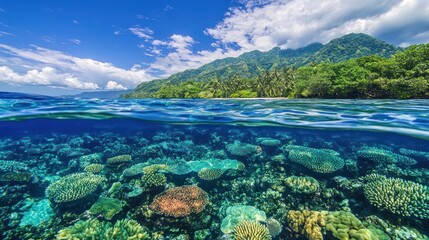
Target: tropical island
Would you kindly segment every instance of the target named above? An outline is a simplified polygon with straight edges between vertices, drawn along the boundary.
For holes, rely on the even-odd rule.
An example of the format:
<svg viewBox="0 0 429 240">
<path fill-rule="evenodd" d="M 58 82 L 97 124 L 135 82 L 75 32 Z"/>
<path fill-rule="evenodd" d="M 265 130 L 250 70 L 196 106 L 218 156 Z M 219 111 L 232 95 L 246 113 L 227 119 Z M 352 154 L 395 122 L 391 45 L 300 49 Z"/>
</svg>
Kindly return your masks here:
<svg viewBox="0 0 429 240">
<path fill-rule="evenodd" d="M 429 44 L 412 45 L 406 48 L 401 48 L 382 41 L 365 34 L 349 34 L 339 38 L 335 39 L 326 44 L 315 43 L 299 49 L 281 49 L 277 47 L 267 52 L 254 51 L 243 54 L 236 58 L 228 58 L 214 61 L 199 68 L 178 73 L 167 78 L 141 83 L 133 92 L 122 95 L 126 98 L 286 98 L 379 99 L 385 98 L 406 99 L 429 98 Z"/>
</svg>

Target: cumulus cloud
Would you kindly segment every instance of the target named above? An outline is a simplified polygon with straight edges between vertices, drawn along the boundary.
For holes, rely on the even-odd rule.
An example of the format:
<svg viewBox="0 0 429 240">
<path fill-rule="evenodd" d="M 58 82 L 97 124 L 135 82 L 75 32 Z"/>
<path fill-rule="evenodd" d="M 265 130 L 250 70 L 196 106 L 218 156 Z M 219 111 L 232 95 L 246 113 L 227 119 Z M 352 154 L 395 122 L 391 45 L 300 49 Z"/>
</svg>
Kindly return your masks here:
<svg viewBox="0 0 429 240">
<path fill-rule="evenodd" d="M 363 32 L 398 44 L 411 38 L 418 42 L 416 36 L 429 30 L 429 0 L 386 0 L 382 1 L 366 0 L 326 0 L 322 1 L 302 0 L 281 0 L 277 1 L 265 0 L 254 0 L 247 2 L 244 7 L 231 9 L 222 22 L 212 28 L 207 29 L 206 33 L 216 39 L 217 43 L 225 46 L 236 45 L 240 48 L 248 51 L 257 49 L 262 50 L 268 50 L 277 46 L 284 48 L 295 48 L 304 46 L 314 42 L 327 42 L 332 39 L 353 32 Z"/>
<path fill-rule="evenodd" d="M 243 52 L 239 50 L 235 51 L 230 49 L 226 50 L 219 48 L 212 50 L 193 51 L 192 48 L 195 43 L 194 38 L 185 35 L 173 34 L 168 41 L 155 40 L 151 42 L 154 47 L 147 50 L 158 57 L 150 66 L 150 70 L 155 71 L 159 71 L 163 73 L 163 77 L 188 69 L 197 68 L 216 59 L 234 56 L 237 56 Z M 168 49 L 168 54 L 164 55 L 159 47 L 163 47 Z"/>
<path fill-rule="evenodd" d="M 0 44 L 0 51 L 6 56 L 3 61 L 0 61 L 0 82 L 2 82 L 19 85 L 39 85 L 75 89 L 88 89 L 92 90 L 97 89 L 125 89 L 132 88 L 142 82 L 153 79 L 154 78 L 138 65 L 134 65 L 131 69 L 125 69 L 117 67 L 110 63 L 102 62 L 86 58 L 80 58 L 68 55 L 62 52 L 34 46 L 30 49 L 22 49 L 9 46 L 10 45 Z"/>
</svg>

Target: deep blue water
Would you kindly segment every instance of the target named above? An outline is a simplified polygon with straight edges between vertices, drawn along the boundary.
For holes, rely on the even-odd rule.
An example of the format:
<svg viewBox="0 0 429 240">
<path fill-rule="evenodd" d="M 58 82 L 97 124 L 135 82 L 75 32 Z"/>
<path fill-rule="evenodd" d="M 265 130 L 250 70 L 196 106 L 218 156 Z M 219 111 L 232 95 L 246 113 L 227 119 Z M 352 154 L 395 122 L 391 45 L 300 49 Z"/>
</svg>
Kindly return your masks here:
<svg viewBox="0 0 429 240">
<path fill-rule="evenodd" d="M 271 233 L 273 239 L 307 239 L 305 234 L 294 231 L 288 212 L 305 210 L 350 213 L 362 222 L 361 228 L 370 229 L 374 239 L 424 239 L 428 238 L 429 212 L 429 100 L 285 100 L 263 99 L 241 100 L 116 100 L 60 98 L 2 93 L 0 97 L 0 176 L 9 176 L 19 173 L 30 173 L 32 178 L 24 181 L 3 179 L 0 183 L 1 231 L 5 239 L 53 238 L 63 229 L 74 226 L 75 222 L 93 219 L 113 224 L 120 219 L 136 220 L 153 239 L 216 239 L 235 235 L 221 227 L 228 215 L 225 209 L 239 205 L 256 208 L 264 212 L 266 217 L 279 223 L 282 230 L 280 234 Z M 150 207 L 157 196 L 167 189 L 185 185 L 198 186 L 207 193 L 209 202 L 202 212 L 195 212 L 185 217 L 175 217 Z M 71 174 L 84 172 L 88 164 L 101 164 L 105 168 L 98 174 L 104 178 L 103 184 L 89 195 L 63 203 L 55 202 L 46 191 L 47 187 Z M 370 174 L 377 174 L 409 183 L 415 188 L 421 189 L 416 201 L 397 206 L 402 210 L 392 210 L 382 199 L 378 205 L 370 196 L 371 181 L 363 179 Z M 231 163 L 241 162 L 246 169 L 230 168 L 222 169 L 222 175 L 213 180 L 201 179 L 199 170 L 182 170 L 198 161 L 209 161 L 218 168 L 226 159 Z M 154 188 L 138 182 L 146 176 L 143 170 L 132 176 L 126 174 L 137 166 L 150 166 L 154 164 L 166 164 L 170 169 L 158 171 L 167 180 Z M 102 197 L 118 199 L 126 205 L 111 219 L 105 219 L 102 214 L 90 214 L 89 208 Z M 315 179 L 319 187 L 310 194 L 295 186 L 286 185 L 285 179 L 292 176 Z M 328 173 L 317 171 L 307 164 L 325 166 L 335 156 L 339 157 L 341 165 Z M 108 159 L 128 154 L 132 160 L 114 167 L 108 164 Z M 381 195 L 401 198 L 399 191 L 386 184 Z M 114 182 L 121 183 L 120 194 L 112 194 L 109 190 Z M 340 238 L 322 226 L 324 236 L 328 239 Z M 271 220 L 263 219 L 260 223 L 272 229 Z M 137 189 L 143 191 L 137 197 L 131 194 Z M 379 184 L 384 178 L 373 181 Z M 29 217 L 40 221 L 28 221 Z M 12 163 L 15 167 L 5 166 Z"/>
</svg>

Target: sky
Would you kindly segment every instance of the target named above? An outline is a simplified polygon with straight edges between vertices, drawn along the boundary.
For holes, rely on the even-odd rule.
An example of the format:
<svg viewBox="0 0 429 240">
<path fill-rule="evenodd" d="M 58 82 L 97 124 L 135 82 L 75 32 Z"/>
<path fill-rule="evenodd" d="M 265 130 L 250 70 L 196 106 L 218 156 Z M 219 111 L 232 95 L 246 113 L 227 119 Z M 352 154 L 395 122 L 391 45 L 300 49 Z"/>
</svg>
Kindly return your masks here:
<svg viewBox="0 0 429 240">
<path fill-rule="evenodd" d="M 78 93 L 84 91 L 121 90 L 132 89 L 142 82 L 164 78 L 181 71 L 197 68 L 214 60 L 229 57 L 235 57 L 252 50 L 268 51 L 274 47 L 297 48 L 316 42 L 326 43 L 333 39 L 349 33 L 365 33 L 393 44 L 404 47 L 414 44 L 429 42 L 429 0 L 220 0 L 45 0 L 32 1 L 24 0 L 0 0 L 0 91 L 9 91 L 57 95 Z"/>
</svg>

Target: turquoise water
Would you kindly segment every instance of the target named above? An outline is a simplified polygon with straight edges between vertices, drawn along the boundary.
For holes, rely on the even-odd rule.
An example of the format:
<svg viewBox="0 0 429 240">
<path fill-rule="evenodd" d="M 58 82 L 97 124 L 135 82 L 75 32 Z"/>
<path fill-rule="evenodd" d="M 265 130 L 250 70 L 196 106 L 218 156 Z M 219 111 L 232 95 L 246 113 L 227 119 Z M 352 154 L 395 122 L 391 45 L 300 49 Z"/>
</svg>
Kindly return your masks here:
<svg viewBox="0 0 429 240">
<path fill-rule="evenodd" d="M 0 93 L 0 228 L 3 239 L 319 239 L 375 239 L 429 239 L 429 100 L 400 101 L 396 100 L 273 100 L 267 99 L 239 100 L 113 100 L 56 98 Z"/>
</svg>

